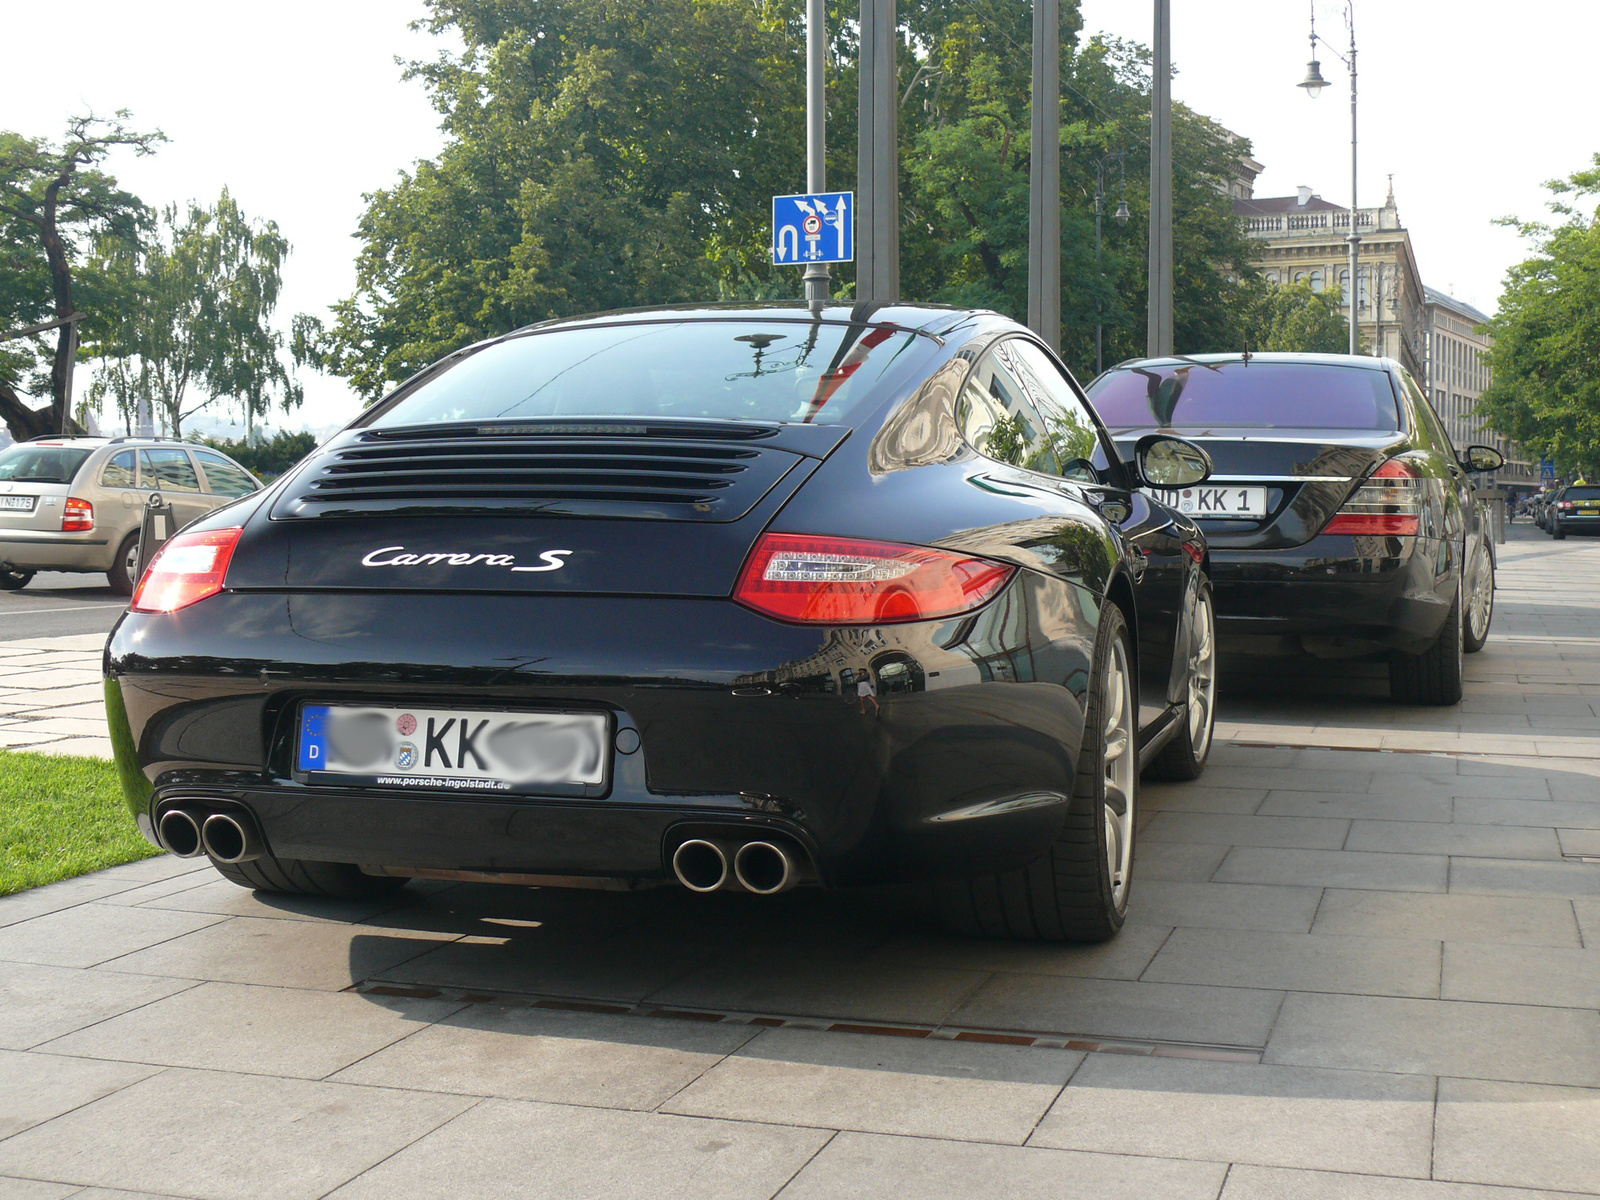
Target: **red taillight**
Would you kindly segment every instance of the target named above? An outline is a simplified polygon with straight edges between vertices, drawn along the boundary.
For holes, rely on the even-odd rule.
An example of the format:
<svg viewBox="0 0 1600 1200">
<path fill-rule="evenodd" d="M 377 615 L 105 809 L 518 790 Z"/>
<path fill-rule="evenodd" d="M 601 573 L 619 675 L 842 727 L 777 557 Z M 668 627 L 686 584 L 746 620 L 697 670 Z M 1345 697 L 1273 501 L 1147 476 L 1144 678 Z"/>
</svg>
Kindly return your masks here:
<svg viewBox="0 0 1600 1200">
<path fill-rule="evenodd" d="M 90 502 L 77 498 L 68 498 L 64 505 L 61 528 L 62 532 L 79 532 L 92 530 L 94 526 L 93 506 Z"/>
<path fill-rule="evenodd" d="M 1572 509 L 1574 506 L 1574 502 L 1560 501 L 1557 506 L 1559 509 L 1566 510 Z"/>
<path fill-rule="evenodd" d="M 187 607 L 221 591 L 232 555 L 242 532 L 239 527 L 179 534 L 165 543 L 146 569 L 135 592 L 131 606 L 134 612 L 169 613 Z"/>
<path fill-rule="evenodd" d="M 1379 466 L 1350 497 L 1322 531 L 1328 534 L 1395 536 L 1414 536 L 1419 530 L 1423 480 L 1416 467 L 1401 459 L 1389 459 Z"/>
<path fill-rule="evenodd" d="M 941 550 L 890 543 L 829 537 L 770 533 L 760 539 L 748 559 L 734 594 L 735 601 L 781 620 L 823 624 L 880 624 L 946 617 L 974 609 L 992 598 L 1013 575 L 1015 568 L 1000 563 Z"/>
</svg>

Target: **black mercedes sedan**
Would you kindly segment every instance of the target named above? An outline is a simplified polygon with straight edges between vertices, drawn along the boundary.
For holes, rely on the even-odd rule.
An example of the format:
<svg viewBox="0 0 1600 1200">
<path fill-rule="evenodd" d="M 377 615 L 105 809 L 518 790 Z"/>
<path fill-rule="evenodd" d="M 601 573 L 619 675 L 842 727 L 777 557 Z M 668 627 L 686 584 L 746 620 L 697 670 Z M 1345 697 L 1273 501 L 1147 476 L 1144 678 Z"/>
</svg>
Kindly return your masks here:
<svg viewBox="0 0 1600 1200">
<path fill-rule="evenodd" d="M 1494 448 L 1473 445 L 1458 453 L 1422 391 L 1399 362 L 1359 356 L 1267 353 L 1194 356 L 1124 362 L 1094 380 L 1087 391 L 1119 446 L 1131 446 L 1156 431 L 1179 433 L 1206 448 L 1216 467 L 1204 486 L 1159 492 L 1163 500 L 1197 520 L 1209 540 L 1219 630 L 1230 649 L 1269 654 L 1302 651 L 1325 658 L 1386 654 L 1391 694 L 1397 702 L 1448 705 L 1462 698 L 1462 654 L 1483 648 L 1493 615 L 1495 557 L 1490 532 L 1473 492 L 1472 473 L 1496 470 L 1504 460 Z"/>
<path fill-rule="evenodd" d="M 1205 764 L 1214 716 L 1214 637 L 1205 540 L 1194 521 L 1149 498 L 1147 489 L 1200 485 L 1210 469 L 1204 449 L 1162 432 L 1118 452 L 1065 368 L 1026 329 L 993 313 L 915 307 L 775 306 L 627 312 L 547 323 L 463 349 L 403 383 L 271 488 L 194 523 L 160 549 L 106 647 L 107 710 L 126 798 L 145 836 L 176 855 L 207 855 L 226 878 L 260 890 L 344 894 L 398 887 L 411 878 L 485 880 L 539 886 L 630 888 L 675 882 L 698 893 L 931 880 L 953 928 L 994 935 L 1098 941 L 1116 934 L 1128 905 L 1139 770 L 1192 779 Z"/>
</svg>

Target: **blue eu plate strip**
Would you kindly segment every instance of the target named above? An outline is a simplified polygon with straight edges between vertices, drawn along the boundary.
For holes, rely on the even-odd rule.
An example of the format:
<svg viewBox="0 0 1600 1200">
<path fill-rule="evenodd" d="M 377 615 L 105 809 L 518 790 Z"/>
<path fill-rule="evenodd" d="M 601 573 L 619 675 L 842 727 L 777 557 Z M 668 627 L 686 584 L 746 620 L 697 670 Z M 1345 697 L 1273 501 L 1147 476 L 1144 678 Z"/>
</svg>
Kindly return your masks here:
<svg viewBox="0 0 1600 1200">
<path fill-rule="evenodd" d="M 298 757 L 298 769 L 302 771 L 326 770 L 327 755 L 326 742 L 326 728 L 331 706 L 319 705 L 307 705 L 302 708 L 301 715 Z"/>
</svg>

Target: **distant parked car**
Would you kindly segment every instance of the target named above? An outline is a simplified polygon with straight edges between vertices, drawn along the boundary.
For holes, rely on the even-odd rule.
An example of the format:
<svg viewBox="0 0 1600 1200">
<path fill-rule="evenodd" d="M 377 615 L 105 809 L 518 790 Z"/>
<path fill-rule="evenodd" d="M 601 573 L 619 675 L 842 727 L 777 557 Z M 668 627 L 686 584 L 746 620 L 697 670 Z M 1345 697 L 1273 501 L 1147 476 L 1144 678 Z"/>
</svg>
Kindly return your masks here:
<svg viewBox="0 0 1600 1200">
<path fill-rule="evenodd" d="M 1091 383 L 1088 394 L 1121 450 L 1155 431 L 1181 434 L 1206 448 L 1216 468 L 1203 486 L 1157 493 L 1169 506 L 1195 518 L 1209 541 L 1219 634 L 1256 639 L 1257 650 L 1302 649 L 1328 658 L 1387 652 L 1392 697 L 1403 703 L 1454 704 L 1462 697 L 1462 653 L 1482 649 L 1492 618 L 1495 562 L 1491 537 L 1468 475 L 1497 469 L 1505 460 L 1494 448 L 1472 445 L 1459 455 L 1424 394 L 1400 364 L 1384 358 L 1308 354 L 1229 354 L 1143 360 L 1120 364 Z"/>
<path fill-rule="evenodd" d="M 1560 540 L 1569 532 L 1600 530 L 1600 486 L 1579 483 L 1566 486 L 1548 508 L 1547 528 L 1553 538 Z"/>
<path fill-rule="evenodd" d="M 252 474 L 218 451 L 166 439 L 67 437 L 44 437 L 0 449 L 0 590 L 23 589 L 38 571 L 105 573 L 113 591 L 131 596 L 139 575 L 138 544 L 146 498 L 157 491 L 172 506 L 179 527 L 258 490 L 262 485 Z"/>
</svg>

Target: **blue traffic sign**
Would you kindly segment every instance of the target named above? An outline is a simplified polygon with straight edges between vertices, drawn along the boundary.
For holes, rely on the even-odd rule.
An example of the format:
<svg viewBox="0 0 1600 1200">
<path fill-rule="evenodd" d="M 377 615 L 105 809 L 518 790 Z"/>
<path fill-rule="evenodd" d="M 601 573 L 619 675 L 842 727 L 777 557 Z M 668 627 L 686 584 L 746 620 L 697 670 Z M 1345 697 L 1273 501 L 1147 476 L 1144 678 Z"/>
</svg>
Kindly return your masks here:
<svg viewBox="0 0 1600 1200">
<path fill-rule="evenodd" d="M 853 261 L 854 208 L 852 192 L 809 195 L 774 196 L 773 200 L 772 261 L 778 265 L 798 265 Z"/>
<path fill-rule="evenodd" d="M 1557 476 L 1556 465 L 1551 459 L 1542 459 L 1540 464 L 1541 478 L 1545 480 L 1554 480 Z"/>
</svg>

